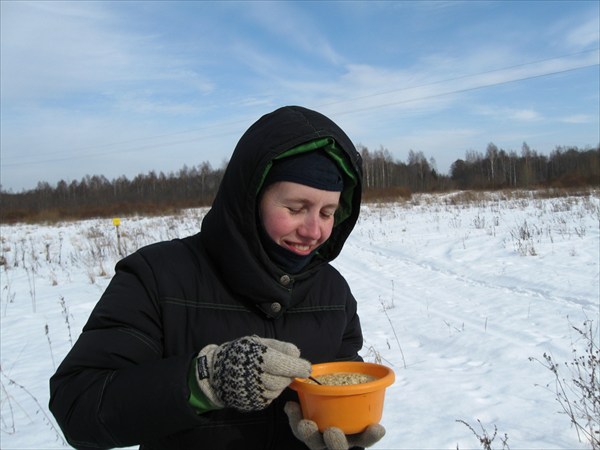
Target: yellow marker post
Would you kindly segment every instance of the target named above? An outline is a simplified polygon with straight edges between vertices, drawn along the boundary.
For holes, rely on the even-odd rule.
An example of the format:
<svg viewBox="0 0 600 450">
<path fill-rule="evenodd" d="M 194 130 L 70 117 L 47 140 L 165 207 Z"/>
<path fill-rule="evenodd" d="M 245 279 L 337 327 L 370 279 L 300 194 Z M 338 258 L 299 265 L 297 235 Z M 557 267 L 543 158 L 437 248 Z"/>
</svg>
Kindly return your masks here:
<svg viewBox="0 0 600 450">
<path fill-rule="evenodd" d="M 121 249 L 119 227 L 121 223 L 120 218 L 113 218 L 113 225 L 115 226 L 116 230 L 117 237 L 118 251 L 120 256 L 123 256 Z"/>
</svg>

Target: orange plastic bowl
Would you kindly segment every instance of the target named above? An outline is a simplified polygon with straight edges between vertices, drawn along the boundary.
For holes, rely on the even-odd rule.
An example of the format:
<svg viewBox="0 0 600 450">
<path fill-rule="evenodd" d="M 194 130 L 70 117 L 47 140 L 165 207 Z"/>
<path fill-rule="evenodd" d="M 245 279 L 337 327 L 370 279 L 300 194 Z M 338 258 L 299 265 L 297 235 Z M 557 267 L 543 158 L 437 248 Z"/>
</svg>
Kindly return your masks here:
<svg viewBox="0 0 600 450">
<path fill-rule="evenodd" d="M 352 434 L 364 431 L 369 424 L 379 423 L 382 417 L 385 391 L 395 380 L 395 373 L 389 368 L 380 364 L 361 362 L 333 362 L 312 365 L 312 377 L 335 373 L 358 373 L 374 376 L 376 380 L 365 383 L 339 386 L 321 385 L 314 384 L 307 379 L 296 378 L 290 385 L 298 394 L 302 411 L 304 418 L 316 422 L 320 432 L 330 427 L 340 428 L 345 434 Z"/>
</svg>

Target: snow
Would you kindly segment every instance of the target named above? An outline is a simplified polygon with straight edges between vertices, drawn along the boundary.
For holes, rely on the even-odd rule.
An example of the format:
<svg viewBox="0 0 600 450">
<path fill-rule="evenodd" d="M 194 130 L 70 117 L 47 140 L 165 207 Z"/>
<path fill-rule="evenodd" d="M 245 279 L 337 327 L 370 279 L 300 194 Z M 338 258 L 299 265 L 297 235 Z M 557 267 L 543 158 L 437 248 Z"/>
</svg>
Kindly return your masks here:
<svg viewBox="0 0 600 450">
<path fill-rule="evenodd" d="M 561 413 L 552 387 L 553 374 L 534 359 L 548 352 L 557 362 L 571 361 L 575 338 L 572 326 L 579 326 L 588 318 L 598 325 L 600 304 L 599 251 L 600 198 L 598 194 L 542 199 L 528 192 L 508 194 L 478 194 L 472 202 L 460 201 L 462 194 L 422 195 L 400 204 L 365 204 L 357 226 L 334 265 L 346 276 L 358 301 L 365 342 L 362 354 L 368 361 L 379 361 L 395 369 L 396 383 L 387 389 L 382 423 L 388 432 L 374 449 L 457 449 L 480 448 L 479 440 L 460 419 L 481 433 L 480 421 L 490 435 L 498 428 L 494 448 L 502 448 L 500 440 L 506 434 L 511 448 L 566 449 L 590 448 L 580 441 L 567 416 Z M 1 448 L 6 449 L 51 449 L 68 448 L 48 409 L 48 379 L 76 339 L 93 306 L 108 283 L 119 255 L 156 241 L 197 233 L 205 209 L 194 209 L 169 217 L 121 217 L 120 249 L 112 220 L 103 219 L 45 225 L 19 224 L 1 227 L 1 310 Z"/>
</svg>

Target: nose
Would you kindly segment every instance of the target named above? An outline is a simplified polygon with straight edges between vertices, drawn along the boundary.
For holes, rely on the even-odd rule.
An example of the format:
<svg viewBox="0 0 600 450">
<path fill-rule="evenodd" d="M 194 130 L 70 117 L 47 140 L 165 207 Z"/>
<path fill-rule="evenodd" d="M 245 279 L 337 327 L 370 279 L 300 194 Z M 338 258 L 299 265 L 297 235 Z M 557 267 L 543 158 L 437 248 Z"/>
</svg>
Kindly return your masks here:
<svg viewBox="0 0 600 450">
<path fill-rule="evenodd" d="M 304 218 L 303 222 L 301 226 L 298 230 L 298 234 L 302 237 L 311 239 L 317 241 L 319 240 L 322 234 L 321 229 L 321 225 L 318 213 L 316 214 L 307 214 Z"/>
</svg>

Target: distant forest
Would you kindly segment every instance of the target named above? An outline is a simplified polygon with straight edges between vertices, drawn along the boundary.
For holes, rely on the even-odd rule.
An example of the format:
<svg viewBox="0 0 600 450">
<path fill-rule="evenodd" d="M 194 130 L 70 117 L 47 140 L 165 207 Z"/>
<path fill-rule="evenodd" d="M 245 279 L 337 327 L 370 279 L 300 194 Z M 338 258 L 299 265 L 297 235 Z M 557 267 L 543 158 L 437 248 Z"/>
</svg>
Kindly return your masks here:
<svg viewBox="0 0 600 450">
<path fill-rule="evenodd" d="M 359 144 L 358 149 L 363 158 L 364 196 L 365 200 L 393 200 L 419 192 L 442 192 L 456 190 L 483 190 L 594 187 L 600 186 L 600 146 L 592 149 L 579 149 L 575 147 L 558 147 L 548 155 L 539 154 L 524 142 L 519 155 L 514 151 L 505 151 L 490 142 L 485 152 L 467 151 L 464 159 L 458 159 L 452 165 L 448 175 L 438 173 L 433 157 L 428 160 L 422 152 L 410 151 L 406 162 L 394 160 L 389 151 L 383 147 L 373 151 Z M 7 223 L 22 221 L 45 221 L 138 214 L 160 214 L 185 208 L 210 205 L 216 193 L 225 168 L 213 169 L 207 161 L 195 167 L 184 167 L 175 173 L 152 172 L 141 174 L 130 180 L 123 176 L 112 181 L 101 175 L 86 176 L 79 181 L 66 182 L 62 180 L 53 186 L 46 182 L 39 182 L 36 188 L 18 193 L 0 191 L 0 222 Z"/>
</svg>

